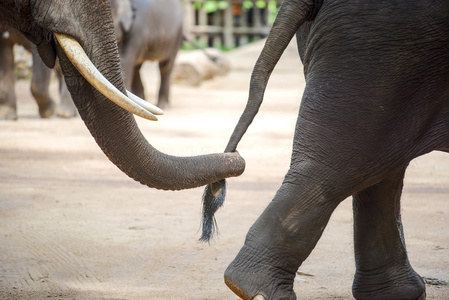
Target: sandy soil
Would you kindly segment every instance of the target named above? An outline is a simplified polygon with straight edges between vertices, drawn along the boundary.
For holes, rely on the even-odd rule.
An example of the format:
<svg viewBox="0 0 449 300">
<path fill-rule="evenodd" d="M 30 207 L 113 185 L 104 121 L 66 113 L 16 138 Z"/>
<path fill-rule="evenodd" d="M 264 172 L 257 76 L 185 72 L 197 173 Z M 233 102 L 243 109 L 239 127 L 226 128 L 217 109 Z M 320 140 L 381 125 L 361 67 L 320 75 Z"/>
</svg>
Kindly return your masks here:
<svg viewBox="0 0 449 300">
<path fill-rule="evenodd" d="M 289 49 L 272 76 L 261 111 L 240 145 L 239 151 L 247 161 L 247 170 L 241 177 L 229 180 L 227 203 L 216 215 L 221 235 L 209 245 L 198 243 L 202 188 L 172 193 L 150 189 L 130 179 L 107 160 L 79 118 L 69 120 L 56 118 L 40 120 L 29 92 L 29 83 L 21 80 L 16 87 L 19 97 L 19 121 L 0 123 L 0 299 L 238 299 L 223 283 L 223 272 L 240 248 L 248 229 L 275 194 L 288 167 L 293 130 L 304 84 L 295 47 Z M 157 123 L 138 119 L 141 129 L 153 145 L 164 152 L 176 155 L 191 155 L 222 151 L 246 102 L 250 72 L 260 48 L 260 43 L 229 53 L 233 68 L 229 75 L 206 82 L 199 87 L 172 86 L 172 106 Z M 449 282 L 449 154 L 432 153 L 412 162 L 408 170 L 403 198 L 402 213 L 410 261 L 420 275 L 442 278 Z M 336 210 L 315 250 L 299 270 L 312 276 L 298 276 L 294 287 L 299 299 L 351 299 L 351 285 L 354 272 L 351 199 L 347 199 Z M 154 64 L 147 64 L 144 70 L 148 97 L 155 99 L 157 80 Z M 427 288 L 428 299 L 449 299 L 449 286 L 429 286 Z"/>
</svg>

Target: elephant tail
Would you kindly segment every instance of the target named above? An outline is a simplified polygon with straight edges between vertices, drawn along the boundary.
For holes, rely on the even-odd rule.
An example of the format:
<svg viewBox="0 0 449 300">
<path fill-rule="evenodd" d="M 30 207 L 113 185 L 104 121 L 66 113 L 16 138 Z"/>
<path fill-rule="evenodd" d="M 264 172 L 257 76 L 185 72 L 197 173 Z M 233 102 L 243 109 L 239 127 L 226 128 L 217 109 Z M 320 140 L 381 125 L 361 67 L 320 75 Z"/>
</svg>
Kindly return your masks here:
<svg viewBox="0 0 449 300">
<path fill-rule="evenodd" d="M 235 152 L 238 144 L 252 122 L 258 112 L 263 100 L 265 90 L 270 76 L 279 59 L 286 48 L 301 25 L 305 22 L 313 19 L 318 11 L 321 4 L 322 0 L 285 0 L 281 5 L 278 14 L 264 46 L 252 72 L 250 83 L 249 95 L 247 104 L 233 132 L 226 148 L 224 152 Z M 214 214 L 218 208 L 222 206 L 225 199 L 226 187 L 226 181 L 224 179 L 207 185 L 203 196 L 203 220 L 201 241 L 209 241 L 213 235 L 216 229 L 216 222 L 214 218 Z"/>
</svg>

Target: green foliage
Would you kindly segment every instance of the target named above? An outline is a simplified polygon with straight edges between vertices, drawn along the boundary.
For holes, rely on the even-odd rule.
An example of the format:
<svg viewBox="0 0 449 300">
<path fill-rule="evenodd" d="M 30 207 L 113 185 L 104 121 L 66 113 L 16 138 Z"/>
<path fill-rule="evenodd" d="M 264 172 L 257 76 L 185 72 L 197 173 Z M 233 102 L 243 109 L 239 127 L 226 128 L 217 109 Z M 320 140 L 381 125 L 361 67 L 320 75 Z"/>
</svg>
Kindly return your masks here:
<svg viewBox="0 0 449 300">
<path fill-rule="evenodd" d="M 218 10 L 222 10 L 227 8 L 228 6 L 228 1 L 207 1 L 203 2 L 196 2 L 194 3 L 194 7 L 197 11 L 198 10 L 201 8 L 202 5 L 206 13 L 210 13 L 214 12 Z"/>
<path fill-rule="evenodd" d="M 278 11 L 277 2 L 275 1 L 270 1 L 268 4 L 268 21 L 270 25 L 271 26 L 272 26 L 276 18 Z"/>
<path fill-rule="evenodd" d="M 195 46 L 188 42 L 184 41 L 181 47 L 182 50 L 190 51 L 191 50 L 196 50 L 197 48 Z M 209 47 L 207 46 L 209 45 L 202 43 L 201 43 L 200 39 L 195 39 L 195 40 L 198 45 L 199 46 L 204 49 Z"/>
<path fill-rule="evenodd" d="M 197 50 L 197 48 L 188 42 L 183 42 L 182 47 L 181 45 L 181 50 L 188 51 Z M 220 46 L 218 49 L 224 52 L 226 52 L 235 49 L 235 47 L 231 48 L 227 47 L 223 45 L 220 45 Z M 200 39 L 195 39 L 196 43 L 203 49 L 205 49 L 209 47 L 207 44 L 201 43 Z"/>
<path fill-rule="evenodd" d="M 198 2 L 194 2 L 194 9 L 199 10 L 202 6 L 206 13 L 212 13 L 218 10 L 223 10 L 227 8 L 229 4 L 229 1 L 214 0 L 216 1 L 210 0 L 211 1 Z M 268 1 L 269 20 L 269 24 L 272 25 L 277 14 L 277 10 L 276 1 Z M 243 1 L 242 6 L 244 10 L 250 10 L 254 5 L 252 1 Z M 261 9 L 266 8 L 266 2 L 260 0 L 255 2 L 256 6 Z"/>
<path fill-rule="evenodd" d="M 241 14 L 246 16 L 247 18 L 251 18 L 252 16 L 251 10 L 256 6 L 257 8 L 266 10 L 264 13 L 268 20 L 264 20 L 264 25 L 272 26 L 277 15 L 280 1 L 270 0 L 271 1 L 256 0 L 248 1 L 236 2 L 242 4 L 241 11 Z M 231 8 L 229 7 L 233 1 L 216 0 L 209 0 L 205 1 L 194 1 L 193 4 L 195 10 L 200 10 L 212 16 L 208 16 L 208 22 L 215 17 L 214 12 L 225 10 Z M 251 42 L 258 39 L 259 37 L 263 37 L 263 34 L 249 34 L 248 36 L 249 42 L 245 39 L 244 43 Z M 182 47 L 183 50 L 194 50 L 195 48 L 190 45 L 184 44 Z M 233 15 L 234 21 L 237 27 L 242 17 Z M 218 48 L 223 51 L 228 51 L 233 49 L 222 45 Z M 214 39 L 215 48 L 220 42 Z M 232 12 L 233 14 L 241 10 L 235 10 L 233 6 Z M 209 38 L 215 35 L 213 34 L 209 34 Z M 203 42 L 204 40 L 204 34 L 203 36 Z M 234 44 L 232 41 L 230 44 Z M 208 47 L 205 44 L 204 47 Z M 223 22 L 220 18 L 221 22 Z"/>
</svg>

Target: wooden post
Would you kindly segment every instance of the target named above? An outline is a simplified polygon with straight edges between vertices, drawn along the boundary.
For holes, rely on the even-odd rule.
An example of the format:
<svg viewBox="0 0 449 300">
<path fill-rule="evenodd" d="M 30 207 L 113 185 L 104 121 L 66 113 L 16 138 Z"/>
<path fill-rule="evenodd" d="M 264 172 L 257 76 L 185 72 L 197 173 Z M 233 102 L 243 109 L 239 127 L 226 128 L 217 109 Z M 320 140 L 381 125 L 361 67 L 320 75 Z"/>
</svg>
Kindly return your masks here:
<svg viewBox="0 0 449 300">
<path fill-rule="evenodd" d="M 223 31 L 224 41 L 224 46 L 229 49 L 233 48 L 234 46 L 233 24 L 233 19 L 231 3 L 230 2 L 224 12 L 224 27 Z"/>
<path fill-rule="evenodd" d="M 262 32 L 262 28 L 260 10 L 259 8 L 254 1 L 253 4 L 253 26 L 255 34 L 252 36 L 253 40 L 257 40 L 260 39 L 260 33 Z"/>
<path fill-rule="evenodd" d="M 201 8 L 199 11 L 199 21 L 198 19 L 199 26 L 203 27 L 207 27 L 208 26 L 207 21 L 207 14 L 205 10 L 203 9 L 204 3 L 203 3 Z M 205 33 L 201 33 L 200 38 L 200 43 L 208 46 L 208 34 L 206 31 Z"/>
<path fill-rule="evenodd" d="M 221 10 L 217 10 L 214 14 L 213 19 L 214 26 L 218 27 L 222 27 L 222 24 L 223 14 Z M 221 49 L 220 48 L 222 44 L 222 34 L 220 33 L 214 33 L 213 38 L 213 47 L 219 49 Z"/>
<path fill-rule="evenodd" d="M 240 28 L 247 28 L 248 26 L 248 15 L 247 11 L 242 8 L 241 17 L 241 21 Z M 246 34 L 240 34 L 238 35 L 239 41 L 239 46 L 242 46 L 248 43 L 248 35 Z"/>
<path fill-rule="evenodd" d="M 270 26 L 268 18 L 269 16 L 269 0 L 265 1 L 266 5 L 265 3 L 265 9 L 263 15 L 263 25 L 264 27 L 268 27 Z"/>
<path fill-rule="evenodd" d="M 270 30 L 269 17 L 270 15 L 268 11 L 269 2 L 274 0 L 248 0 L 253 4 L 252 13 L 253 24 L 248 24 L 248 11 L 242 10 L 239 25 L 234 20 L 232 5 L 234 3 L 243 4 L 244 0 L 227 0 L 228 4 L 226 9 L 214 11 L 213 24 L 208 24 L 208 17 L 203 4 L 208 0 L 182 0 L 186 3 L 185 14 L 185 32 L 199 38 L 202 44 L 207 45 L 209 42 L 209 37 L 212 37 L 212 46 L 219 49 L 222 45 L 231 50 L 235 46 L 236 39 L 239 39 L 239 47 L 249 42 L 249 40 L 256 40 L 267 36 Z M 256 4 L 257 1 L 263 1 L 266 5 L 262 16 L 261 11 Z M 195 2 L 201 4 L 200 10 L 195 12 L 194 6 Z M 278 5 L 283 0 L 275 0 Z M 210 0 L 214 2 L 219 0 Z"/>
<path fill-rule="evenodd" d="M 184 13 L 184 20 L 183 27 L 184 32 L 188 35 L 190 35 L 192 31 L 192 27 L 195 26 L 195 12 L 192 1 L 183 1 Z M 194 35 L 193 38 L 195 38 Z"/>
</svg>

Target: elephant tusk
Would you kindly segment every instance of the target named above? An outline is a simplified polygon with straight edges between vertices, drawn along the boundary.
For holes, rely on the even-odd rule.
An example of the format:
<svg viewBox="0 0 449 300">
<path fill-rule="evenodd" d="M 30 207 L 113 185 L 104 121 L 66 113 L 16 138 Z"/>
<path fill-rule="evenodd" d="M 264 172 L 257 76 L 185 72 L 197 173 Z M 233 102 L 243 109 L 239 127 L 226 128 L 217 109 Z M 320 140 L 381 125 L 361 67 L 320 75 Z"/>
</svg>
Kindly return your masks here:
<svg viewBox="0 0 449 300">
<path fill-rule="evenodd" d="M 156 106 L 140 98 L 129 91 L 127 89 L 127 94 L 130 100 L 134 101 L 136 104 L 146 109 L 156 115 L 162 115 L 164 114 L 163 110 Z"/>
<path fill-rule="evenodd" d="M 254 300 L 265 300 L 265 297 L 261 295 L 257 295 L 257 296 L 252 299 Z"/>
<path fill-rule="evenodd" d="M 134 101 L 130 99 L 121 92 L 105 78 L 95 66 L 94 66 L 81 46 L 75 39 L 67 35 L 55 33 L 55 35 L 60 45 L 73 65 L 89 83 L 106 97 L 119 106 L 126 110 L 143 118 L 156 121 L 157 117 L 153 115 L 153 110 L 156 114 L 160 114 L 161 110 L 159 108 L 155 109 L 149 103 L 143 107 L 136 102 L 137 96 L 133 95 Z M 140 101 L 145 101 L 139 98 Z"/>
</svg>

